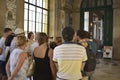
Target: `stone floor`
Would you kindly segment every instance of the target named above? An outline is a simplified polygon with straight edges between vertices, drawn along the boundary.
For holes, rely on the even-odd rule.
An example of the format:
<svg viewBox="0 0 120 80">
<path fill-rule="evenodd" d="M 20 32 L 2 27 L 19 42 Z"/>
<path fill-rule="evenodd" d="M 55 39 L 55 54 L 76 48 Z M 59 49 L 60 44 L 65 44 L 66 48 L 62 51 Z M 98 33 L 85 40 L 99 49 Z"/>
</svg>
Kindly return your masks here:
<svg viewBox="0 0 120 80">
<path fill-rule="evenodd" d="M 94 76 L 94 80 L 120 80 L 120 61 L 117 61 L 105 59 L 100 59 L 100 63 L 98 64 L 97 65 Z M 29 80 L 28 78 L 27 80 Z M 85 78 L 85 80 L 86 80 L 86 79 Z"/>
<path fill-rule="evenodd" d="M 101 59 L 99 64 L 97 64 L 97 65 L 94 76 L 95 78 L 95 80 L 120 80 L 120 61 L 116 61 L 105 59 Z"/>
</svg>

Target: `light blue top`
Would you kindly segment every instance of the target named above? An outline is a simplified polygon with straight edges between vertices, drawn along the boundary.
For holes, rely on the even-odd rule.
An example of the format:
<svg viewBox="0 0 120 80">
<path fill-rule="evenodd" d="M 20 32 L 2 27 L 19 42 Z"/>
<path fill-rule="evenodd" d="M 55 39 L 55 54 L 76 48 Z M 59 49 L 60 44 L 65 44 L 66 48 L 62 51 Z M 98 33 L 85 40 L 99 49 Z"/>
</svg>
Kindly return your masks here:
<svg viewBox="0 0 120 80">
<path fill-rule="evenodd" d="M 18 62 L 19 56 L 19 55 L 24 51 L 18 48 L 17 48 L 13 50 L 10 56 L 10 70 L 11 74 L 12 74 Z M 27 79 L 26 72 L 28 68 L 28 59 L 26 59 L 23 64 L 21 68 L 14 79 L 15 80 L 26 80 Z"/>
<path fill-rule="evenodd" d="M 12 52 L 16 47 L 17 49 L 17 46 L 16 37 L 14 37 L 11 43 L 10 48 L 10 52 Z"/>
<path fill-rule="evenodd" d="M 35 42 L 31 44 L 30 47 L 30 53 L 33 58 L 33 53 L 35 48 L 39 46 L 38 42 Z"/>
</svg>

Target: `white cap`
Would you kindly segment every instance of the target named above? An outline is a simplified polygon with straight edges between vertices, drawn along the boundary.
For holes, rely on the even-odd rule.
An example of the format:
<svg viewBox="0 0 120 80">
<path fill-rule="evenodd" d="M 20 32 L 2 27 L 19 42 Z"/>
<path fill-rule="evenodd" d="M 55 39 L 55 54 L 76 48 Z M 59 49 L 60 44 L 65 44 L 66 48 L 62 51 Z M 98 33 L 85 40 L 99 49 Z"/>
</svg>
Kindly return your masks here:
<svg viewBox="0 0 120 80">
<path fill-rule="evenodd" d="M 17 35 L 25 32 L 24 31 L 24 30 L 20 28 L 16 28 L 14 32 L 16 36 Z"/>
</svg>

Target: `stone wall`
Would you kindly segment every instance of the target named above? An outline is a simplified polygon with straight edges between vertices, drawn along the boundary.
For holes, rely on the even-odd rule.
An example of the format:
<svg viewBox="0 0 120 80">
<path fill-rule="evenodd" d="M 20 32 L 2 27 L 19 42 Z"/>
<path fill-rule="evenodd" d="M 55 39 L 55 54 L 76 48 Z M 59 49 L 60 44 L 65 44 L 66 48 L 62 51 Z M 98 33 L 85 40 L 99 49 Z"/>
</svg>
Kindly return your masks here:
<svg viewBox="0 0 120 80">
<path fill-rule="evenodd" d="M 50 15 L 49 20 L 50 24 L 49 29 L 50 29 L 49 31 L 49 35 L 53 37 L 61 36 L 61 33 L 62 29 L 66 26 L 70 26 L 68 25 L 72 26 L 75 30 L 78 30 L 80 27 L 80 6 L 81 0 L 72 0 L 71 1 L 73 1 L 73 3 L 71 2 L 70 1 L 70 0 L 56 0 L 54 2 L 54 0 L 50 2 Z"/>
<path fill-rule="evenodd" d="M 120 0 L 112 0 L 114 1 L 113 8 L 113 18 L 114 16 L 113 23 L 113 42 L 114 52 L 114 56 L 113 54 L 115 60 L 116 59 L 120 59 Z"/>
<path fill-rule="evenodd" d="M 50 14 L 49 19 L 49 36 L 54 37 L 54 38 L 58 36 L 61 36 L 61 32 L 63 28 L 64 27 L 68 25 L 68 19 L 71 8 L 68 2 L 70 0 L 50 0 L 50 12 L 49 16 Z"/>
<path fill-rule="evenodd" d="M 1 0 L 0 3 L 0 29 L 1 27 L 0 31 L 0 35 L 1 35 L 4 27 L 8 27 L 12 29 L 14 31 L 15 28 L 19 27 L 24 28 L 24 0 Z"/>
<path fill-rule="evenodd" d="M 6 0 L 0 0 L 0 37 L 2 34 L 2 32 L 5 26 L 5 19 L 6 7 Z"/>
<path fill-rule="evenodd" d="M 14 29 L 16 26 L 16 0 L 6 0 L 6 10 L 7 8 L 5 15 L 6 13 L 5 17 L 6 19 L 5 23 L 5 27 L 8 27 Z"/>
</svg>

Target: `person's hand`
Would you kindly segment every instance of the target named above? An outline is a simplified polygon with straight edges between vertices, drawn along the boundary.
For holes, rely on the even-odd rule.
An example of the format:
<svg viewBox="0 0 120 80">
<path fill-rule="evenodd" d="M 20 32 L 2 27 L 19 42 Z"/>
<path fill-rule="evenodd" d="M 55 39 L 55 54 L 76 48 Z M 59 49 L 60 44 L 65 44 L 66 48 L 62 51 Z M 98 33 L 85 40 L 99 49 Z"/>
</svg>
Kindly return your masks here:
<svg viewBox="0 0 120 80">
<path fill-rule="evenodd" d="M 13 78 L 12 77 L 8 77 L 8 80 L 13 80 Z"/>
</svg>

